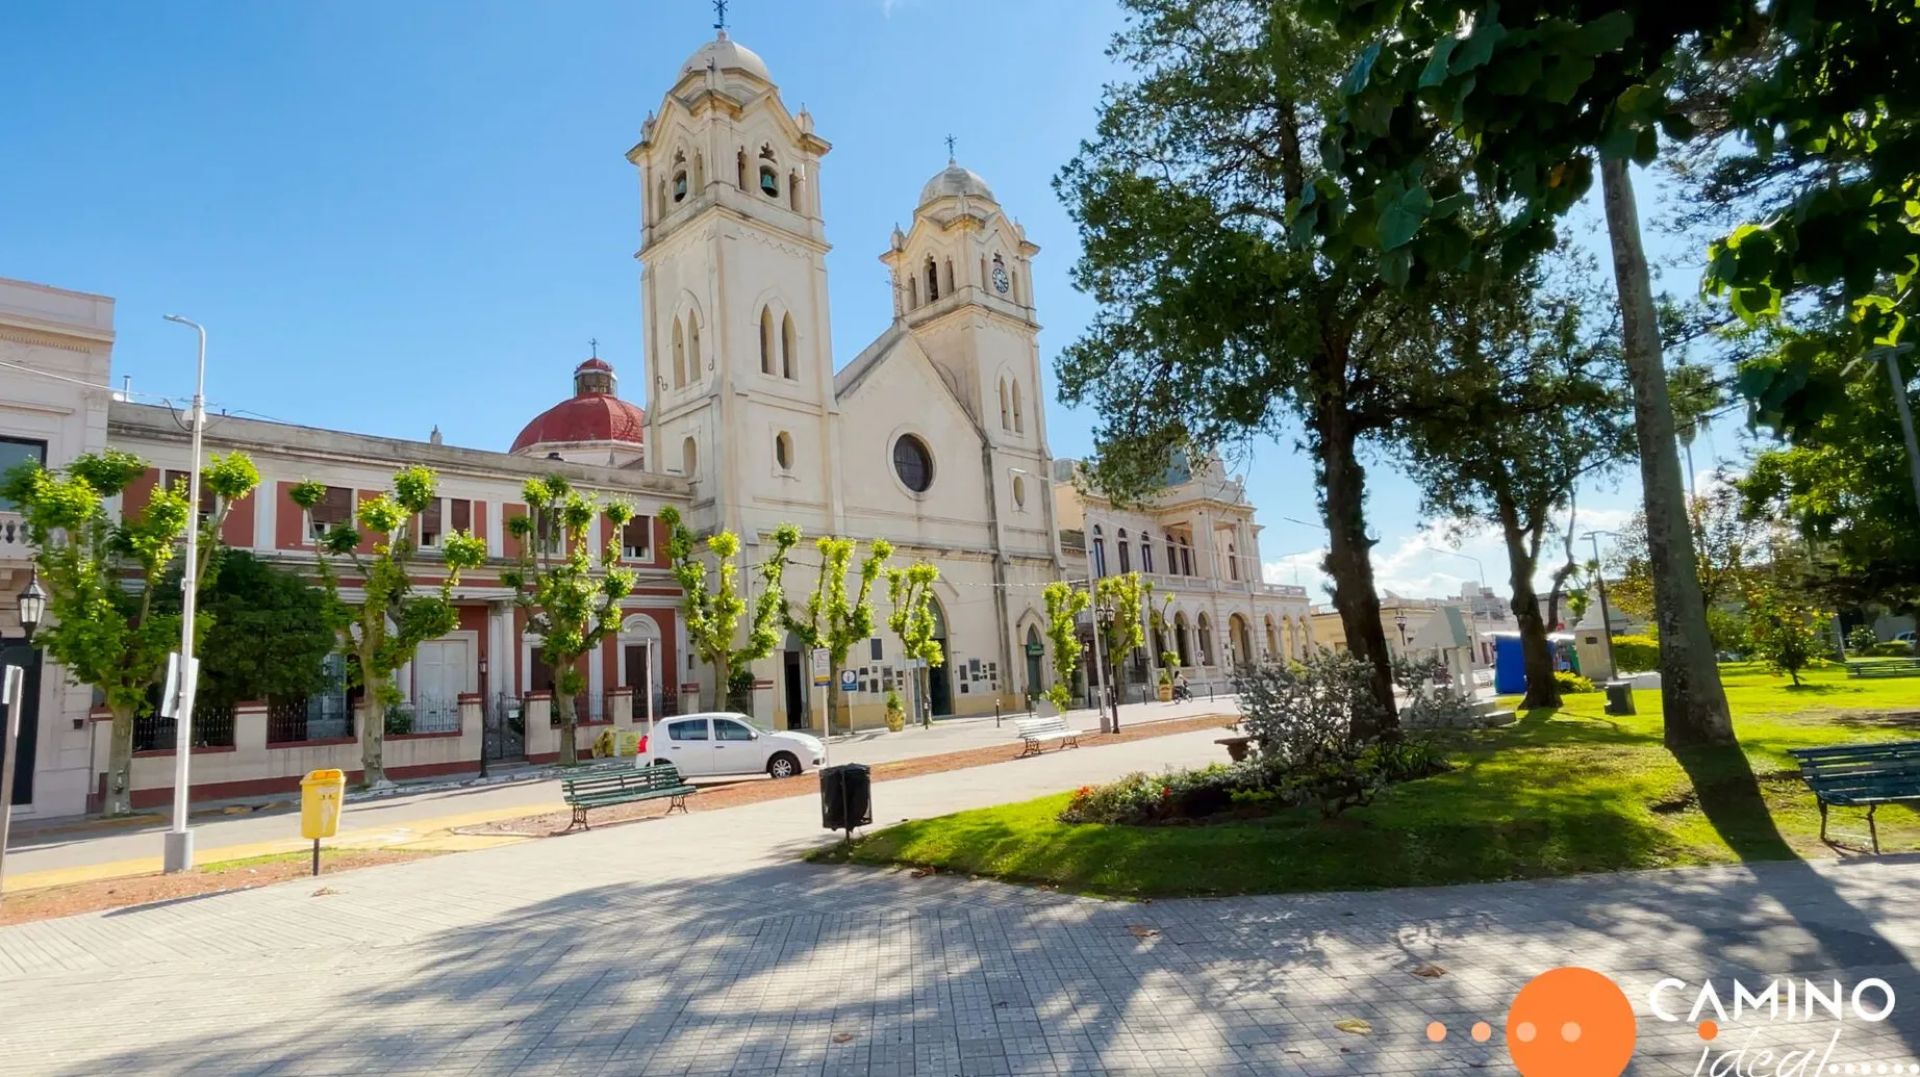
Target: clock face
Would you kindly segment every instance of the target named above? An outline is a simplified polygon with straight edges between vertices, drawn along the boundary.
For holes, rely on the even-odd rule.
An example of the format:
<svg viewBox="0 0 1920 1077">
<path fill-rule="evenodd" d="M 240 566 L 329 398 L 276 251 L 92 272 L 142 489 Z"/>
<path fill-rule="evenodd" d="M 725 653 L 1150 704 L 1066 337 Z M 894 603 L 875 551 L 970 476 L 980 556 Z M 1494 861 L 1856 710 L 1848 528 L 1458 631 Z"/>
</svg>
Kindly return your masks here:
<svg viewBox="0 0 1920 1077">
<path fill-rule="evenodd" d="M 1005 268 L 1001 266 L 995 266 L 991 273 L 992 281 L 997 291 L 1003 294 L 1008 292 L 1010 287 L 1010 278 Z"/>
</svg>

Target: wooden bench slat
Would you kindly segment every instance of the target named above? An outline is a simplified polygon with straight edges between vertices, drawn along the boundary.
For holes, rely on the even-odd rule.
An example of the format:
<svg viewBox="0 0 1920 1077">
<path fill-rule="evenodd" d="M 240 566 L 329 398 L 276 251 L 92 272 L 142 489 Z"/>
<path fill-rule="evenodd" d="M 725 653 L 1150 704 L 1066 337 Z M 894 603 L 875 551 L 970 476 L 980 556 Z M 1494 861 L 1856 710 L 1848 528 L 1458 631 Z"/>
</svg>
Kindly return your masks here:
<svg viewBox="0 0 1920 1077">
<path fill-rule="evenodd" d="M 1920 801 L 1920 742 L 1907 741 L 1792 749 L 1788 751 L 1800 765 L 1801 776 L 1815 796 L 1822 815 L 1821 839 L 1826 842 L 1828 809 L 1832 806 L 1865 807 L 1874 851 L 1879 852 L 1874 812 L 1879 804 Z"/>
<path fill-rule="evenodd" d="M 573 809 L 573 820 L 567 830 L 579 825 L 591 829 L 586 816 L 589 809 L 670 797 L 674 803 L 667 809 L 686 811 L 685 798 L 699 791 L 686 781 L 671 763 L 616 773 L 588 775 L 563 780 L 564 801 Z"/>
</svg>

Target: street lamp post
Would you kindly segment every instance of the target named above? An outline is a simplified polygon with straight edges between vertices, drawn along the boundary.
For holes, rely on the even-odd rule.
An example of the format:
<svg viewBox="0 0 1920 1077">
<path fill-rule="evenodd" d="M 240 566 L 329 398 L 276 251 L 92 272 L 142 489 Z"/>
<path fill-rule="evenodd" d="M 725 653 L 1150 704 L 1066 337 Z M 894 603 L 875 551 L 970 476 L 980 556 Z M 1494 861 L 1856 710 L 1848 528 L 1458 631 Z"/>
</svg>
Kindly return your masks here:
<svg viewBox="0 0 1920 1077">
<path fill-rule="evenodd" d="M 1594 575 L 1597 587 L 1600 608 L 1602 635 L 1605 646 L 1610 679 L 1618 679 L 1619 673 L 1616 666 L 1611 638 L 1611 626 L 1604 580 L 1604 571 L 1601 566 L 1598 545 L 1598 537 L 1602 535 L 1615 536 L 1614 532 L 1595 530 L 1580 536 L 1591 541 L 1593 551 L 1595 570 Z"/>
<path fill-rule="evenodd" d="M 179 691 L 175 708 L 175 782 L 172 825 L 165 837 L 163 870 L 173 874 L 193 867 L 193 836 L 187 825 L 191 747 L 192 715 L 197 686 L 197 666 L 193 639 L 197 600 L 197 573 L 202 446 L 205 421 L 204 394 L 206 348 L 206 332 L 200 324 L 171 313 L 163 318 L 192 328 L 198 333 L 198 354 L 195 393 L 192 406 L 191 465 L 188 496 L 190 512 L 182 576 L 182 628 L 179 667 Z"/>
<path fill-rule="evenodd" d="M 0 740 L 0 750 L 4 750 L 4 759 L 0 761 L 0 893 L 4 888 L 4 858 L 9 836 L 20 720 L 25 706 L 25 665 L 9 665 L 0 670 L 0 702 L 5 708 L 4 740 Z M 44 617 L 47 600 L 35 574 L 31 575 L 27 588 L 18 596 L 18 615 L 23 633 L 23 643 L 30 648 L 34 634 Z"/>
<path fill-rule="evenodd" d="M 1394 620 L 1398 630 L 1402 647 L 1402 655 L 1404 656 L 1407 646 L 1407 629 L 1408 619 L 1404 609 L 1397 609 Z"/>
</svg>

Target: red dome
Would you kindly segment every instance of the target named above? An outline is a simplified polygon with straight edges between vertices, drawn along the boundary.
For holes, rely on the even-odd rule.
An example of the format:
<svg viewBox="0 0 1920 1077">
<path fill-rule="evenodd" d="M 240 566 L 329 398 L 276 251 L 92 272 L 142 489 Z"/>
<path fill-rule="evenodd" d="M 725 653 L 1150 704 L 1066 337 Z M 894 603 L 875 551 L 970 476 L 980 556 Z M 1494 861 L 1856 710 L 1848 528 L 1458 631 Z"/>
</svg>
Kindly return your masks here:
<svg viewBox="0 0 1920 1077">
<path fill-rule="evenodd" d="M 617 397 L 612 391 L 614 380 L 612 367 L 603 360 L 591 358 L 575 369 L 575 395 L 542 413 L 526 426 L 515 440 L 510 451 L 517 452 L 530 446 L 545 443 L 621 442 L 642 444 L 644 431 L 644 414 L 642 409 Z"/>
</svg>

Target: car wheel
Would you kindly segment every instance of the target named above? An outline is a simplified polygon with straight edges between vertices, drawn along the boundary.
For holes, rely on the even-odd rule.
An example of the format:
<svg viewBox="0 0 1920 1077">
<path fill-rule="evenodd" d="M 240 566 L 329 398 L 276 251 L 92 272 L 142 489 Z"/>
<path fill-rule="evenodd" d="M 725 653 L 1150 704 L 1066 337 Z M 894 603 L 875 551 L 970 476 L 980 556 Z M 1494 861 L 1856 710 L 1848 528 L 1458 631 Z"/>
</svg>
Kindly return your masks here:
<svg viewBox="0 0 1920 1077">
<path fill-rule="evenodd" d="M 800 773 L 800 765 L 796 757 L 786 752 L 781 752 L 774 755 L 769 761 L 767 769 L 769 776 L 776 779 L 793 777 Z"/>
</svg>

